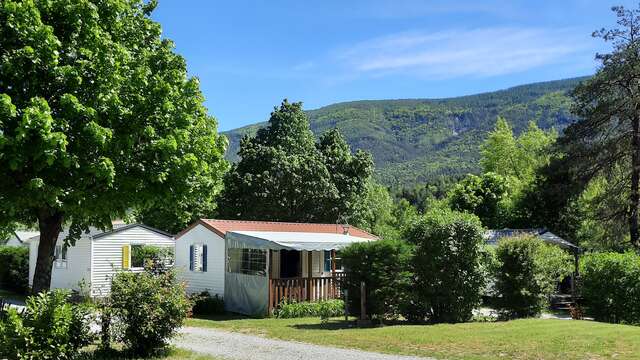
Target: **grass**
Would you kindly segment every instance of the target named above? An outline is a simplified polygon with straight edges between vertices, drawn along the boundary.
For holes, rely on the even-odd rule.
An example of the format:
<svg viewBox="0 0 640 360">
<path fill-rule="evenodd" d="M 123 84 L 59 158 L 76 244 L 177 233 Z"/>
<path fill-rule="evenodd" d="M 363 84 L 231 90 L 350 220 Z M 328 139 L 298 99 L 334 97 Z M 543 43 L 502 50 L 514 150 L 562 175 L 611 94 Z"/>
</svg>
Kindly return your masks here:
<svg viewBox="0 0 640 360">
<path fill-rule="evenodd" d="M 125 359 L 128 360 L 200 360 L 222 360 L 219 358 L 205 355 L 183 349 L 175 348 L 170 348 L 155 356 L 151 357 L 142 358 L 127 356 L 122 350 L 113 350 L 107 353 L 100 353 L 95 350 L 95 346 L 91 346 L 82 353 L 80 359 L 105 360 Z"/>
<path fill-rule="evenodd" d="M 586 321 L 527 319 L 504 322 L 425 325 L 398 325 L 373 328 L 356 328 L 351 324 L 336 319 L 323 326 L 317 318 L 287 319 L 229 319 L 221 318 L 216 320 L 190 319 L 187 326 L 207 327 L 260 335 L 273 338 L 386 353 L 423 356 L 451 359 L 588 359 L 640 359 L 640 327 Z"/>
<path fill-rule="evenodd" d="M 0 298 L 11 300 L 21 301 L 23 302 L 25 301 L 27 296 L 25 295 L 16 293 L 8 290 L 2 289 L 0 289 Z"/>
</svg>

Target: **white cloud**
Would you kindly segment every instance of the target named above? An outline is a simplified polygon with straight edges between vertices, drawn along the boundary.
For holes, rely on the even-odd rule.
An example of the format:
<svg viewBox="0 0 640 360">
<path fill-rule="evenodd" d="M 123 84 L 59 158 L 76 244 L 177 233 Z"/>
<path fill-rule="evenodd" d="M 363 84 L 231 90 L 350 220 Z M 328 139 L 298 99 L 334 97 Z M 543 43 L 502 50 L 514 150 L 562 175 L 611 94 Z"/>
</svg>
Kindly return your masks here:
<svg viewBox="0 0 640 360">
<path fill-rule="evenodd" d="M 592 60 L 593 49 L 588 36 L 583 30 L 565 29 L 552 30 L 546 29 L 502 27 L 490 28 L 454 30 L 431 33 L 421 32 L 401 33 L 374 39 L 360 43 L 338 53 L 337 61 L 356 73 L 378 76 L 390 73 L 407 73 L 413 75 L 440 78 L 447 78 L 467 76 L 488 77 L 520 72 L 551 64 L 559 64 L 575 61 L 575 55 L 585 56 Z"/>
</svg>

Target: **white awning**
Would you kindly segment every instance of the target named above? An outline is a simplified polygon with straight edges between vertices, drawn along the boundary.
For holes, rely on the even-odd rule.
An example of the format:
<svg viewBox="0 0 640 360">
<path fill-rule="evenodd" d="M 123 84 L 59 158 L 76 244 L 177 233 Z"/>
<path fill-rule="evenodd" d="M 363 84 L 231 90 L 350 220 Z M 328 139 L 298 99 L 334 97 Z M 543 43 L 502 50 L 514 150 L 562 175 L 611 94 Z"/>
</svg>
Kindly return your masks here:
<svg viewBox="0 0 640 360">
<path fill-rule="evenodd" d="M 346 247 L 353 243 L 375 241 L 372 239 L 362 238 L 349 235 L 326 233 L 286 232 L 270 232 L 248 231 L 235 231 L 226 233 L 227 239 L 237 243 L 241 243 L 243 248 L 265 249 L 278 250 L 305 250 L 309 251 L 338 250 Z"/>
</svg>

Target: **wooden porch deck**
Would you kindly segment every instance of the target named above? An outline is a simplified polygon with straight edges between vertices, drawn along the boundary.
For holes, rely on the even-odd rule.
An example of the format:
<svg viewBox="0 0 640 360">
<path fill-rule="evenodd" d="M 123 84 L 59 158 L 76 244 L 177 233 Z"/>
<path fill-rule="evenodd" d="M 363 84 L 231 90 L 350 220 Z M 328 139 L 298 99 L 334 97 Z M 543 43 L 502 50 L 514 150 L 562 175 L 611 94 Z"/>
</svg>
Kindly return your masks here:
<svg viewBox="0 0 640 360">
<path fill-rule="evenodd" d="M 293 302 L 299 302 L 308 301 L 310 302 L 342 298 L 342 291 L 341 280 L 345 277 L 345 273 L 336 273 L 329 277 L 302 277 L 275 279 L 269 279 L 269 310 L 270 314 L 282 301 Z"/>
</svg>

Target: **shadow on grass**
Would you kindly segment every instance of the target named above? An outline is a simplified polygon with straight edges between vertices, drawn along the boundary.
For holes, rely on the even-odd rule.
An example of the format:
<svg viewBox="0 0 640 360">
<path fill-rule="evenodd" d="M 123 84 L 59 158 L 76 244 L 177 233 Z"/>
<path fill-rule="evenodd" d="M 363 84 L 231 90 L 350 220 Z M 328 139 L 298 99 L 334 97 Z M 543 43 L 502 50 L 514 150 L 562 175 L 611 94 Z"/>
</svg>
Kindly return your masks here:
<svg viewBox="0 0 640 360">
<path fill-rule="evenodd" d="M 265 317 L 250 316 L 234 313 L 223 313 L 225 314 L 203 315 L 192 315 L 191 319 L 201 320 L 224 321 L 243 320 L 260 319 L 264 319 Z"/>
<path fill-rule="evenodd" d="M 93 359 L 98 360 L 104 360 L 121 359 L 125 360 L 152 359 L 160 359 L 165 358 L 171 355 L 171 349 L 161 350 L 157 351 L 156 353 L 152 355 L 147 357 L 143 357 L 137 356 L 125 350 L 112 349 L 108 350 L 97 350 L 86 352 L 81 353 L 76 359 L 85 360 Z"/>
<path fill-rule="evenodd" d="M 400 325 L 405 325 L 409 323 L 397 320 L 387 320 L 383 323 L 379 322 L 374 322 L 364 325 L 360 324 L 355 320 L 330 320 L 329 322 L 323 323 L 301 324 L 297 324 L 289 325 L 289 327 L 301 330 L 343 330 L 354 329 L 377 328 L 389 326 Z"/>
</svg>

